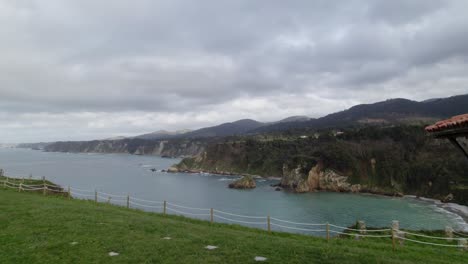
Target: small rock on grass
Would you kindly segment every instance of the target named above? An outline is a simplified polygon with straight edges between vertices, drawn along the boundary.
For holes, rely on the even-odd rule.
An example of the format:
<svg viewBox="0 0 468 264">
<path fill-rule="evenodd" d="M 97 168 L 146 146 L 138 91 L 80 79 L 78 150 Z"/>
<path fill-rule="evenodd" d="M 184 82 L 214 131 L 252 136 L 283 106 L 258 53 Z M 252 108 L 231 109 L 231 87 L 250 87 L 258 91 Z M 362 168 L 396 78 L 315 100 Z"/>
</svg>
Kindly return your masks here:
<svg viewBox="0 0 468 264">
<path fill-rule="evenodd" d="M 119 254 L 120 253 L 113 252 L 109 252 L 109 256 L 112 256 L 110 257 L 114 256 L 118 256 Z"/>
<path fill-rule="evenodd" d="M 171 240 L 173 238 L 169 237 L 163 237 L 164 240 Z"/>
<path fill-rule="evenodd" d="M 207 245 L 209 246 L 204 247 L 209 250 L 213 250 L 219 248 L 217 246 Z"/>
<path fill-rule="evenodd" d="M 253 259 L 256 261 L 258 261 L 262 262 L 267 260 L 267 258 L 259 256 L 257 256 Z"/>
<path fill-rule="evenodd" d="M 78 244 L 78 242 L 72 242 L 69 244 L 73 246 Z"/>
</svg>

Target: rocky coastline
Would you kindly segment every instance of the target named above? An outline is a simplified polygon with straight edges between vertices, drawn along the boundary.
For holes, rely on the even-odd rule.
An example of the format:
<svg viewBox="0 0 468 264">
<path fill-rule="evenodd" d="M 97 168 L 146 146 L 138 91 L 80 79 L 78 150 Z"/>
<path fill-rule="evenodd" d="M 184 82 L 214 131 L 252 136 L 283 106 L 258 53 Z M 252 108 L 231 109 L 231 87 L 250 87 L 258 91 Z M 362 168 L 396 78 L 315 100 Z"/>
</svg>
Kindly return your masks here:
<svg viewBox="0 0 468 264">
<path fill-rule="evenodd" d="M 254 179 L 261 179 L 278 180 L 278 184 L 272 184 L 271 187 L 278 191 L 282 190 L 295 193 L 320 192 L 332 192 L 353 193 L 379 195 L 390 197 L 404 197 L 409 195 L 400 191 L 386 190 L 376 187 L 369 187 L 365 185 L 357 184 L 352 184 L 348 182 L 348 177 L 339 174 L 333 170 L 323 169 L 320 164 L 311 169 L 306 177 L 300 173 L 298 168 L 296 168 L 287 173 L 282 177 L 275 176 L 265 177 L 243 173 L 239 173 L 226 171 L 212 170 L 206 170 L 179 168 L 176 164 L 163 171 L 169 173 L 183 173 L 196 174 L 205 173 L 222 176 L 240 176 L 243 178 L 248 177 Z M 441 203 L 447 203 L 450 201 L 432 199 Z"/>
</svg>

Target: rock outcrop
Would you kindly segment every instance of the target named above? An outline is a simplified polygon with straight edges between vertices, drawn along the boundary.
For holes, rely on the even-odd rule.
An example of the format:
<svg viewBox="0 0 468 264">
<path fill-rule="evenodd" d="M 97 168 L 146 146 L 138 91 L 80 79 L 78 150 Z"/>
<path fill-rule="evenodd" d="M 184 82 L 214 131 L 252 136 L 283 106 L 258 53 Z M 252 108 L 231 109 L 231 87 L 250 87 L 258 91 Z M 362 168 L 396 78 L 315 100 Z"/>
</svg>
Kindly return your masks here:
<svg viewBox="0 0 468 264">
<path fill-rule="evenodd" d="M 301 193 L 319 190 L 338 192 L 360 192 L 362 188 L 360 184 L 349 184 L 347 176 L 343 176 L 332 170 L 328 169 L 324 169 L 320 163 L 311 168 L 307 174 L 302 173 L 303 169 L 304 168 L 298 167 L 288 172 L 286 166 L 283 167 L 285 171 L 281 183 L 281 187 L 292 189 L 296 192 Z"/>
<path fill-rule="evenodd" d="M 251 189 L 256 188 L 256 183 L 252 176 L 245 176 L 240 179 L 229 184 L 229 188 L 240 189 Z"/>
</svg>

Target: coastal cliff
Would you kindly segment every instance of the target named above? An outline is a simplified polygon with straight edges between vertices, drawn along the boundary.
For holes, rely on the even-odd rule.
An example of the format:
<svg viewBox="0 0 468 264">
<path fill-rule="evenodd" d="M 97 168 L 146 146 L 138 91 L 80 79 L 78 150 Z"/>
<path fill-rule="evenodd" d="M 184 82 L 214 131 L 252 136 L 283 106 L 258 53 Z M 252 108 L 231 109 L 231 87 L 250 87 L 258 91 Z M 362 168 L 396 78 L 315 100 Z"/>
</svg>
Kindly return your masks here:
<svg viewBox="0 0 468 264">
<path fill-rule="evenodd" d="M 378 127 L 344 130 L 339 136 L 327 131 L 315 137 L 290 137 L 286 139 L 261 140 L 252 138 L 246 138 L 209 144 L 203 152 L 196 156 L 182 160 L 176 167 L 181 171 L 201 171 L 225 174 L 256 175 L 264 177 L 281 177 L 280 186 L 299 193 L 323 190 L 339 192 L 361 192 L 400 196 L 409 194 L 468 204 L 468 162 L 447 142 L 427 137 L 419 126 L 403 126 L 401 127 Z"/>
<path fill-rule="evenodd" d="M 154 140 L 132 139 L 124 139 L 122 140 L 106 140 L 84 141 L 56 142 L 48 145 L 44 147 L 44 151 L 51 152 L 93 153 L 124 153 L 138 155 L 152 155 L 166 157 L 175 157 L 194 156 L 203 152 L 205 148 L 205 141 L 189 140 Z"/>
</svg>

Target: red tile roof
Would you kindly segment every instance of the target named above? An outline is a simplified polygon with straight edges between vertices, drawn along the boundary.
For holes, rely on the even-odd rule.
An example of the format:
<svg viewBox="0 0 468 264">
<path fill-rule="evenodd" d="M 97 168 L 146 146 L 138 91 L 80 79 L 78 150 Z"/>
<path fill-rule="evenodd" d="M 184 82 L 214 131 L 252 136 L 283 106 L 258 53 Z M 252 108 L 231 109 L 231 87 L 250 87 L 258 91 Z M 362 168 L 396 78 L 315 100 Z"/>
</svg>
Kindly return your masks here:
<svg viewBox="0 0 468 264">
<path fill-rule="evenodd" d="M 441 132 L 446 130 L 464 127 L 468 127 L 468 114 L 464 114 L 456 116 L 445 120 L 439 121 L 432 125 L 426 127 L 425 130 L 428 132 Z"/>
</svg>

